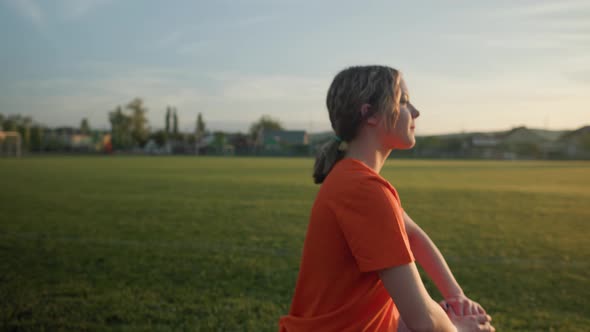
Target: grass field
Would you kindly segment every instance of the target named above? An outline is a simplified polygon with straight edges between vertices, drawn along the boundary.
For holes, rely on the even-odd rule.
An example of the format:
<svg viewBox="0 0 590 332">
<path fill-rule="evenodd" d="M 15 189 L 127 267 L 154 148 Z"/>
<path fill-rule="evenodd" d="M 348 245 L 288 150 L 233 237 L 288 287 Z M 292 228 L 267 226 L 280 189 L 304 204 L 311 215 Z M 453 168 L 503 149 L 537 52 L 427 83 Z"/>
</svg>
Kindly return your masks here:
<svg viewBox="0 0 590 332">
<path fill-rule="evenodd" d="M 171 157 L 46 157 L 0 160 L 0 329 L 5 330 L 115 330 L 276 331 L 279 315 L 287 314 L 298 271 L 300 255 L 311 205 L 319 187 L 311 182 L 312 159 L 270 159 Z M 404 208 L 430 235 L 442 251 L 467 294 L 480 302 L 493 316 L 497 331 L 587 331 L 590 321 L 590 162 L 394 161 L 387 162 L 382 174 L 399 190 Z M 440 296 L 428 281 L 426 286 L 437 300 Z"/>
</svg>

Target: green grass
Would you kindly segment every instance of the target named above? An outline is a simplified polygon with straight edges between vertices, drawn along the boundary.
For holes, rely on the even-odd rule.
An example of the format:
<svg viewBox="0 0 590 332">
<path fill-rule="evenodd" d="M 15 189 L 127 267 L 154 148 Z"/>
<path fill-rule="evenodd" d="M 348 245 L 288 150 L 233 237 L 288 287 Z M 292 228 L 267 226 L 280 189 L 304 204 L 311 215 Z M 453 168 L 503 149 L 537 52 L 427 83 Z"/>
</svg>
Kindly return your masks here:
<svg viewBox="0 0 590 332">
<path fill-rule="evenodd" d="M 276 331 L 279 316 L 288 312 L 296 277 L 311 204 L 319 187 L 311 182 L 312 159 L 295 159 L 99 157 L 0 159 L 0 330 L 115 330 Z M 468 295 L 480 302 L 493 316 L 498 331 L 585 331 L 590 324 L 590 208 L 590 162 L 565 162 L 399 161 L 389 161 L 382 173 L 399 191 L 404 208 L 430 235 L 447 258 L 454 273 Z M 426 285 L 435 298 L 441 297 L 427 280 Z"/>
</svg>

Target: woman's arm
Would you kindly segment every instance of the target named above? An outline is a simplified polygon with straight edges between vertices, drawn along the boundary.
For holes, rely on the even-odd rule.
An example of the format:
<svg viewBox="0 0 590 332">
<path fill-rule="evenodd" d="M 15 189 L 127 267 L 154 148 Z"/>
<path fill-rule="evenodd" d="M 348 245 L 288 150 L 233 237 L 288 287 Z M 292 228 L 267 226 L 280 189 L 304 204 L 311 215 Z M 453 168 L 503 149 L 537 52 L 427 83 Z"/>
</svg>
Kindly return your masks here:
<svg viewBox="0 0 590 332">
<path fill-rule="evenodd" d="M 406 265 L 385 269 L 378 273 L 385 287 L 388 291 L 396 305 L 404 322 L 411 331 L 456 331 L 456 329 L 441 307 L 434 301 L 430 297 L 422 283 L 417 269 L 414 262 Z"/>
<path fill-rule="evenodd" d="M 379 271 L 379 275 L 385 287 L 394 301 L 407 328 L 412 331 L 495 331 L 489 323 L 489 316 L 484 314 L 468 316 L 455 316 L 452 312 L 448 316 L 441 308 L 428 294 L 423 284 L 415 264 L 411 263 L 386 269 Z"/>
<path fill-rule="evenodd" d="M 486 312 L 479 304 L 471 300 L 464 295 L 463 291 L 453 275 L 444 258 L 436 246 L 425 232 L 410 218 L 408 214 L 404 210 L 404 222 L 411 249 L 416 260 L 424 269 L 435 284 L 447 303 L 451 306 L 457 315 L 465 315 L 478 313 L 482 314 Z"/>
</svg>

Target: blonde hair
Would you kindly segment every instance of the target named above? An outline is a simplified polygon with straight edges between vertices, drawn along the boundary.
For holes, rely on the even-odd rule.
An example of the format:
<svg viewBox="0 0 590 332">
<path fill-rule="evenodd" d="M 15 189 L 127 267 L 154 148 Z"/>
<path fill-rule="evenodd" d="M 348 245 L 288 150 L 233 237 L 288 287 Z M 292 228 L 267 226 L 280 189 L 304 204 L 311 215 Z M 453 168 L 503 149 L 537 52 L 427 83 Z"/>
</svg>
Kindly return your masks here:
<svg viewBox="0 0 590 332">
<path fill-rule="evenodd" d="M 344 157 L 345 153 L 341 146 L 355 138 L 362 123 L 366 118 L 378 113 L 382 114 L 388 128 L 395 125 L 399 114 L 399 104 L 401 93 L 400 82 L 401 76 L 398 70 L 385 66 L 371 65 L 373 66 L 357 66 L 346 68 L 337 74 L 331 84 L 327 94 L 326 103 L 332 128 L 337 136 L 325 144 L 318 151 L 315 162 L 313 178 L 316 184 L 322 183 L 336 163 Z M 364 104 L 370 104 L 369 111 L 365 114 L 361 114 L 361 109 Z"/>
</svg>

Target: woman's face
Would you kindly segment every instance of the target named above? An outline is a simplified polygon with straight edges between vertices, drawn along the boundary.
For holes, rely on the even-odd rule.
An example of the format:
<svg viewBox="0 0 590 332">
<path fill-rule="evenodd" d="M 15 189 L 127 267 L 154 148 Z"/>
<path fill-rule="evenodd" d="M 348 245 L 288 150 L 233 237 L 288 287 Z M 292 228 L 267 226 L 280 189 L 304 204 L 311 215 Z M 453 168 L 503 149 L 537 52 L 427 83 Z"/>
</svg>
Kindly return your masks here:
<svg viewBox="0 0 590 332">
<path fill-rule="evenodd" d="M 415 144 L 415 138 L 414 134 L 415 128 L 415 120 L 420 114 L 418 110 L 410 103 L 410 98 L 408 89 L 402 76 L 400 83 L 401 93 L 399 114 L 397 118 L 397 122 L 388 130 L 386 125 L 382 122 L 380 127 L 384 132 L 383 138 L 385 139 L 384 143 L 388 148 L 395 149 L 411 149 Z"/>
</svg>

